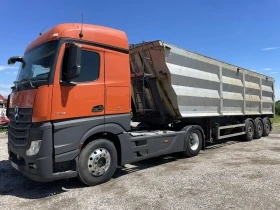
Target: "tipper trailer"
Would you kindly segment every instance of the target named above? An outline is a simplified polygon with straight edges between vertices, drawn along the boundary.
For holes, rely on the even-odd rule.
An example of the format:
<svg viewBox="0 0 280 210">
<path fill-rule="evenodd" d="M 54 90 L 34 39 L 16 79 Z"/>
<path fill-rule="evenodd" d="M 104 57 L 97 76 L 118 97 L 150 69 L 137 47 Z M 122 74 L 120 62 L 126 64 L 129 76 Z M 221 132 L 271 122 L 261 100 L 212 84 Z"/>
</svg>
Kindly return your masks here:
<svg viewBox="0 0 280 210">
<path fill-rule="evenodd" d="M 204 147 L 205 143 L 234 136 L 238 136 L 248 141 L 270 135 L 271 127 L 270 117 L 274 117 L 274 79 L 266 76 L 170 45 L 162 41 L 145 42 L 129 46 L 125 32 L 110 28 L 95 25 L 71 23 L 58 25 L 41 35 L 28 46 L 23 56 L 13 56 L 8 61 L 8 65 L 17 62 L 22 63 L 12 91 L 8 98 L 8 109 L 7 114 L 10 120 L 8 134 L 8 151 L 12 166 L 33 180 L 45 182 L 60 179 L 79 177 L 81 181 L 88 185 L 95 185 L 108 181 L 115 172 L 116 167 L 153 157 L 178 152 L 188 157 L 196 156 Z M 139 122 L 138 126 L 131 126 L 131 121 Z"/>
</svg>

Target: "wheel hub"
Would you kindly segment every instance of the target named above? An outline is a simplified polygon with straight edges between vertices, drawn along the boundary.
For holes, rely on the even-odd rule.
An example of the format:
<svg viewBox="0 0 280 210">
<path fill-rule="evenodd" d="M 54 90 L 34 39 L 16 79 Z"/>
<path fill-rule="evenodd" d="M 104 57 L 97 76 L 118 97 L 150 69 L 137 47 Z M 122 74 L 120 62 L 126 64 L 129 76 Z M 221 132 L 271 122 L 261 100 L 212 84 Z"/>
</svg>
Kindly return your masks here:
<svg viewBox="0 0 280 210">
<path fill-rule="evenodd" d="M 111 161 L 111 156 L 109 152 L 105 149 L 104 148 L 100 148 L 93 151 L 93 153 L 89 156 L 88 163 L 88 169 L 90 173 L 94 176 L 100 176 L 104 174 L 108 169 L 110 165 Z"/>
<path fill-rule="evenodd" d="M 258 127 L 258 131 L 260 135 L 262 131 L 262 127 L 259 123 Z"/>
<path fill-rule="evenodd" d="M 198 134 L 194 133 L 192 133 L 190 137 L 190 146 L 191 150 L 195 151 L 195 149 L 196 151 L 199 145 L 199 138 Z"/>
<path fill-rule="evenodd" d="M 248 128 L 248 132 L 250 136 L 253 135 L 253 129 L 254 128 L 250 127 Z"/>
</svg>

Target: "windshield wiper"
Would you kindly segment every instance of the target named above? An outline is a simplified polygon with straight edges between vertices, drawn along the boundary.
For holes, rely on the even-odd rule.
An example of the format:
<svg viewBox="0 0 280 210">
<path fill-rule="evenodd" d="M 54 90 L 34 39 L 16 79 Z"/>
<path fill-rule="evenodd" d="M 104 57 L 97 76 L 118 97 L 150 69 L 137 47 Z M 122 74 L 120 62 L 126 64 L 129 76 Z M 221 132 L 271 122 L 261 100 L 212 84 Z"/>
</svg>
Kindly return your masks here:
<svg viewBox="0 0 280 210">
<path fill-rule="evenodd" d="M 14 81 L 14 83 L 16 87 L 17 90 L 17 85 L 23 82 L 28 82 L 31 87 L 34 88 L 35 88 L 35 87 L 31 81 L 32 80 L 28 79 L 25 78 L 19 81 Z"/>
</svg>

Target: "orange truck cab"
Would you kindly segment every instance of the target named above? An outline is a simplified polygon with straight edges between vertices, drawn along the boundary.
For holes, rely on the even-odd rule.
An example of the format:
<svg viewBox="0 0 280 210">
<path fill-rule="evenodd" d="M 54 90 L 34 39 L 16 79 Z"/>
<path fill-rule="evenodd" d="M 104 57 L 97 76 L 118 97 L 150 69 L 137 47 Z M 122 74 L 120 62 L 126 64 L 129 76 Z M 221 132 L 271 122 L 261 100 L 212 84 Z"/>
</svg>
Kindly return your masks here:
<svg viewBox="0 0 280 210">
<path fill-rule="evenodd" d="M 190 53 L 158 41 L 147 44 L 143 52 L 138 50 L 145 45 L 136 45 L 130 48 L 125 32 L 118 30 L 94 25 L 70 23 L 55 26 L 41 35 L 28 46 L 23 56 L 15 56 L 8 59 L 8 64 L 21 63 L 20 69 L 11 93 L 8 98 L 7 115 L 10 121 L 8 127 L 8 151 L 11 165 L 31 179 L 42 182 L 77 177 L 86 185 L 94 185 L 109 181 L 118 166 L 157 156 L 176 152 L 180 152 L 189 157 L 197 155 L 207 141 L 212 141 L 214 136 L 220 139 L 243 134 L 247 140 L 269 134 L 271 127 L 268 117 L 273 117 L 273 79 L 267 77 L 251 74 L 248 78 L 254 78 L 254 82 L 262 82 L 266 102 L 262 107 L 266 112 L 262 115 L 247 116 L 245 115 L 224 117 L 222 112 L 227 104 L 214 100 L 223 100 L 216 93 L 222 93 L 222 69 L 229 76 L 238 78 L 224 80 L 227 82 L 243 80 L 244 85 L 246 71 L 240 71 L 243 77 L 236 73 L 234 67 L 222 68 L 222 63 Z M 131 111 L 138 122 L 144 119 L 148 124 L 143 121 L 136 127 L 131 126 Z M 234 110 L 246 108 L 242 101 L 235 105 Z M 245 88 L 238 87 L 238 91 L 242 90 L 245 95 Z M 212 99 L 208 97 L 211 92 L 215 93 Z M 208 110 L 207 100 L 211 103 Z M 153 63 L 151 56 L 156 58 Z M 151 54 L 148 49 L 154 49 Z M 196 89 L 199 85 L 204 88 Z M 260 86 L 250 85 L 254 88 Z M 173 71 L 168 71 L 167 67 Z M 216 74 L 211 76 L 211 72 Z"/>
<path fill-rule="evenodd" d="M 104 27 L 82 24 L 63 24 L 55 27 L 40 36 L 27 47 L 23 57 L 11 57 L 8 62 L 11 64 L 17 61 L 22 62 L 21 69 L 9 98 L 9 117 L 12 121 L 9 125 L 9 152 L 12 165 L 34 180 L 44 181 L 77 176 L 76 165 L 76 158 L 82 148 L 86 146 L 89 140 L 106 136 L 116 138 L 116 135 L 130 129 L 130 77 L 128 47 L 128 40 L 124 32 Z"/>
</svg>

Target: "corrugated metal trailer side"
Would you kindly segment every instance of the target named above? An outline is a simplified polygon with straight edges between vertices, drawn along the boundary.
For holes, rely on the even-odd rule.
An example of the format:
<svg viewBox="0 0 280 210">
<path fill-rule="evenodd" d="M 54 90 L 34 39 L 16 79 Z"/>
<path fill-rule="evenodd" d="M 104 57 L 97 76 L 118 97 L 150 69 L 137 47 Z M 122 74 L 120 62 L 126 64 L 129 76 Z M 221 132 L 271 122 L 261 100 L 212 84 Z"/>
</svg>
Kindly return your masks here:
<svg viewBox="0 0 280 210">
<path fill-rule="evenodd" d="M 131 46 L 130 51 L 131 70 L 132 80 L 132 96 L 136 111 L 139 115 L 151 117 L 192 118 L 222 116 L 238 116 L 247 115 L 262 116 L 260 115 L 274 116 L 274 79 L 270 77 L 232 65 L 192 52 L 177 47 L 160 41 L 152 42 Z"/>
</svg>

